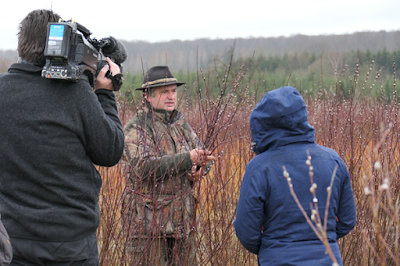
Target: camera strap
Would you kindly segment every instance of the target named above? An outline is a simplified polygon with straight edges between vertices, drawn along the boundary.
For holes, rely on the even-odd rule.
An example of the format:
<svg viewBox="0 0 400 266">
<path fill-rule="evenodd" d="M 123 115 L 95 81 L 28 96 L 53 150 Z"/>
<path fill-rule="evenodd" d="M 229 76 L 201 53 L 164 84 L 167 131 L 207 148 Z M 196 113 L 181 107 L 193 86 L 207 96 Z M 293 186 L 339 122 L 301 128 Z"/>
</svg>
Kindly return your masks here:
<svg viewBox="0 0 400 266">
<path fill-rule="evenodd" d="M 120 73 L 113 76 L 110 71 L 107 71 L 106 75 L 105 76 L 110 79 L 111 79 L 114 88 L 114 92 L 115 91 L 121 90 L 120 89 L 123 83 L 123 75 Z"/>
</svg>

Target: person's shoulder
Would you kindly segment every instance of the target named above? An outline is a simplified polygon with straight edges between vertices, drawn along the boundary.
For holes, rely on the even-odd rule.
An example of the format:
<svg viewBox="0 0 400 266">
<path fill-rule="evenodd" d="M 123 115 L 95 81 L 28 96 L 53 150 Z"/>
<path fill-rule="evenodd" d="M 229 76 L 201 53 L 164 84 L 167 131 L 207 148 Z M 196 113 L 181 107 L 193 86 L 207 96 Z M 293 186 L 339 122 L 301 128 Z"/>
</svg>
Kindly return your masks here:
<svg viewBox="0 0 400 266">
<path fill-rule="evenodd" d="M 258 171 L 268 167 L 272 162 L 271 163 L 270 157 L 271 159 L 270 152 L 266 151 L 262 153 L 257 155 L 250 160 L 247 165 L 247 168 L 252 169 L 258 170 Z"/>
<path fill-rule="evenodd" d="M 334 157 L 339 157 L 340 159 L 340 157 L 337 152 L 333 149 L 328 147 L 317 144 L 316 144 L 319 149 L 328 154 Z"/>
<path fill-rule="evenodd" d="M 89 83 L 88 81 L 81 79 L 77 80 L 79 81 L 73 82 L 64 82 L 67 83 L 71 86 L 70 87 L 79 92 L 86 93 L 94 93 L 93 88 Z"/>
<path fill-rule="evenodd" d="M 54 80 L 44 79 L 44 83 L 46 87 L 50 87 L 54 90 L 56 90 L 58 94 L 63 95 L 71 99 L 75 102 L 81 104 L 89 99 L 94 99 L 95 95 L 92 88 L 88 82 L 83 80 L 74 81 Z"/>
<path fill-rule="evenodd" d="M 318 149 L 323 152 L 324 155 L 323 158 L 336 161 L 339 165 L 345 165 L 344 161 L 340 156 L 334 149 L 324 146 L 316 144 Z"/>
<path fill-rule="evenodd" d="M 146 123 L 146 121 L 151 121 L 151 118 L 150 118 L 148 113 L 147 113 L 142 110 L 140 110 L 136 113 L 135 113 L 125 126 L 125 130 L 133 130 L 139 128 L 151 127 L 151 123 Z"/>
<path fill-rule="evenodd" d="M 140 124 L 139 118 L 141 113 L 143 112 L 141 111 L 139 111 L 133 115 L 125 126 L 126 127 L 136 125 L 136 124 Z"/>
<path fill-rule="evenodd" d="M 192 129 L 190 125 L 187 121 L 183 113 L 177 110 L 175 110 L 176 114 L 174 120 L 175 120 L 175 124 L 185 128 L 185 129 L 190 130 Z"/>
</svg>

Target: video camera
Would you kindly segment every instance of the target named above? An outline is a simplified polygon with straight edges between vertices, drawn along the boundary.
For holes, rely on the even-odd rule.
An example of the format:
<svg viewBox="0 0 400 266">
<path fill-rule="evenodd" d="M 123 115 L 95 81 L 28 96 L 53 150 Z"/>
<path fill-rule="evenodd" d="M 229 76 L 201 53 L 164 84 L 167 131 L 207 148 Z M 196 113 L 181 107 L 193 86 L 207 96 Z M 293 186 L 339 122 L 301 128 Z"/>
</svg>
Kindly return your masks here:
<svg viewBox="0 0 400 266">
<path fill-rule="evenodd" d="M 122 63 L 127 59 L 127 51 L 124 45 L 112 37 L 105 38 L 98 40 L 94 39 L 90 39 L 91 32 L 86 28 L 80 24 L 73 21 L 62 21 L 48 24 L 46 44 L 44 54 L 46 58 L 46 63 L 42 70 L 42 77 L 53 79 L 57 79 L 69 81 L 76 81 L 80 79 L 87 79 L 92 87 L 95 84 L 97 75 L 107 62 L 106 60 L 99 60 L 102 56 L 109 57 L 117 64 L 119 65 L 122 73 Z M 106 76 L 112 80 L 115 91 L 119 90 L 122 84 L 122 74 L 118 74 L 113 77 L 108 71 Z"/>
</svg>

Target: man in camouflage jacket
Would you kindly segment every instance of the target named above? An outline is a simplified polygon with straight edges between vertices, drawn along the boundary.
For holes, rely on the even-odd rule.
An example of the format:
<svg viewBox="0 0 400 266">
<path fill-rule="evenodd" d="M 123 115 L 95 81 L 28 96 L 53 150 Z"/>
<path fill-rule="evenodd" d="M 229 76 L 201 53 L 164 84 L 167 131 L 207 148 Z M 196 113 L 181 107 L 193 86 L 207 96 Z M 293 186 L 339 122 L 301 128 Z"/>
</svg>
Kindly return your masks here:
<svg viewBox="0 0 400 266">
<path fill-rule="evenodd" d="M 147 105 L 131 119 L 125 127 L 126 146 L 124 156 L 124 162 L 127 179 L 125 205 L 123 212 L 129 213 L 128 219 L 125 218 L 125 228 L 132 239 L 135 255 L 134 261 L 150 265 L 195 265 L 194 248 L 189 240 L 196 226 L 193 190 L 193 186 L 205 173 L 210 161 L 216 159 L 204 147 L 191 127 L 186 121 L 182 113 L 175 109 L 177 100 L 177 87 L 185 83 L 177 81 L 166 66 L 156 66 L 148 70 L 144 79 L 142 88 L 136 90 L 143 90 Z M 155 250 L 162 250 L 161 254 Z"/>
</svg>

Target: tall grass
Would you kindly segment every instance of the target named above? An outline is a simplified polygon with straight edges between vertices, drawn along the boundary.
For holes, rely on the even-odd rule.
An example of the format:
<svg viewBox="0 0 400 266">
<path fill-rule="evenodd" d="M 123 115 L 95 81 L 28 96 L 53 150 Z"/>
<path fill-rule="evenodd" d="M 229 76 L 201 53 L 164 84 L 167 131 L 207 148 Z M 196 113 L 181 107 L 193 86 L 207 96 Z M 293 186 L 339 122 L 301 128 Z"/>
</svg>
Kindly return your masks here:
<svg viewBox="0 0 400 266">
<path fill-rule="evenodd" d="M 396 72 L 393 76 L 392 96 L 385 93 L 388 89 L 384 84 L 380 85 L 379 72 L 361 71 L 357 69 L 353 72 L 347 70 L 331 76 L 337 81 L 305 96 L 309 114 L 310 123 L 316 128 L 316 142 L 335 149 L 343 159 L 348 167 L 356 200 L 358 221 L 355 229 L 348 235 L 339 241 L 344 265 L 400 265 L 399 257 L 400 145 L 400 125 L 398 120 L 399 108 L 396 90 Z M 237 240 L 232 224 L 236 214 L 236 207 L 242 178 L 246 165 L 253 157 L 249 125 L 249 116 L 255 105 L 265 92 L 274 88 L 260 87 L 250 89 L 244 78 L 248 70 L 248 65 L 243 65 L 238 69 L 234 70 L 228 67 L 203 73 L 199 70 L 197 81 L 189 84 L 181 94 L 179 107 L 200 138 L 218 159 L 211 170 L 194 189 L 198 203 L 197 207 L 198 227 L 193 246 L 196 251 L 199 265 L 257 265 L 257 258 L 245 250 Z M 113 168 L 98 168 L 104 180 L 100 197 L 101 223 L 98 232 L 101 265 L 133 265 L 131 255 L 127 250 L 127 237 L 121 224 L 122 201 L 125 182 L 122 166 L 118 165 Z M 125 124 L 136 111 L 141 102 L 128 102 L 120 101 L 120 114 Z M 373 97 L 368 96 L 366 83 L 367 77 L 374 82 L 374 86 L 381 86 L 382 94 Z M 210 93 L 216 89 L 210 87 L 209 79 L 218 79 L 218 94 Z M 197 98 L 193 100 L 185 90 L 197 91 Z M 381 164 L 382 168 L 378 170 L 376 162 Z M 279 87 L 287 84 L 274 84 Z"/>
</svg>

